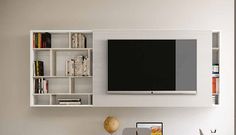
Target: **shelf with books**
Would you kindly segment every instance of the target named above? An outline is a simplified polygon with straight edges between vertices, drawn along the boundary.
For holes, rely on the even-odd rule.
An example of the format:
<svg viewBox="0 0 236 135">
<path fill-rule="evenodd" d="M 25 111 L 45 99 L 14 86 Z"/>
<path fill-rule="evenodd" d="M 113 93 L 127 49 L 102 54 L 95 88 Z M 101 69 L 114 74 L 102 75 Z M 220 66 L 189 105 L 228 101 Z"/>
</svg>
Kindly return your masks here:
<svg viewBox="0 0 236 135">
<path fill-rule="evenodd" d="M 30 62 L 32 66 L 30 68 L 30 74 L 31 76 L 30 80 L 31 96 L 30 98 L 31 106 L 43 107 L 46 106 L 77 106 L 79 105 L 73 102 L 63 102 L 59 104 L 57 98 L 61 97 L 61 100 L 68 100 L 71 98 L 75 98 L 80 99 L 82 104 L 80 106 L 92 105 L 93 92 L 92 87 L 92 61 L 93 39 L 93 35 L 92 31 L 88 30 L 32 30 L 30 33 Z M 72 68 L 70 72 L 75 72 L 71 74 L 68 74 L 67 61 L 72 59 L 74 62 L 71 66 L 76 68 Z M 76 63 L 77 58 L 83 58 L 79 60 L 80 65 Z M 76 86 L 78 82 L 81 86 Z"/>
<path fill-rule="evenodd" d="M 83 95 L 77 94 L 79 95 L 51 95 L 50 104 L 53 105 L 92 105 L 92 95 Z"/>
<path fill-rule="evenodd" d="M 215 106 L 219 105 L 220 97 L 220 58 L 219 60 L 220 54 L 220 32 L 213 32 L 212 37 L 212 95 L 213 105 Z"/>
</svg>

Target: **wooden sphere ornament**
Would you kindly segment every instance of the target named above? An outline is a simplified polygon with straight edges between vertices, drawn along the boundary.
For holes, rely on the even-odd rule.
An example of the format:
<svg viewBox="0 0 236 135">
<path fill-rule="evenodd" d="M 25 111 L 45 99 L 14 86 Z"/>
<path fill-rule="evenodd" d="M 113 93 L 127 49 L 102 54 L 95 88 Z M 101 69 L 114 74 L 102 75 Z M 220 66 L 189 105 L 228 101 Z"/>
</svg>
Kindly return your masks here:
<svg viewBox="0 0 236 135">
<path fill-rule="evenodd" d="M 119 122 L 115 117 L 109 116 L 105 119 L 104 124 L 104 128 L 108 133 L 112 134 L 118 130 L 119 126 Z"/>
</svg>

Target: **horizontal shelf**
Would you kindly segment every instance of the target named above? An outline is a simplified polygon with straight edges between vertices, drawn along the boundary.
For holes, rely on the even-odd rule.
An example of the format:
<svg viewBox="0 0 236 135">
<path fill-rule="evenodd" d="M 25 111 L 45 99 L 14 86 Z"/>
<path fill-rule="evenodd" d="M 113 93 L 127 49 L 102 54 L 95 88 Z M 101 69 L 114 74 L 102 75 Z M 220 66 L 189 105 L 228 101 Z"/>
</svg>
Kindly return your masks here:
<svg viewBox="0 0 236 135">
<path fill-rule="evenodd" d="M 217 47 L 213 47 L 212 50 L 219 50 L 219 48 Z"/>
<path fill-rule="evenodd" d="M 93 95 L 93 93 L 41 93 L 43 94 L 37 93 L 32 94 L 35 96 L 44 96 L 57 95 Z"/>
<path fill-rule="evenodd" d="M 34 79 L 41 78 L 90 78 L 93 76 L 33 76 Z"/>
<path fill-rule="evenodd" d="M 212 93 L 212 97 L 213 96 L 219 95 L 219 93 Z"/>
<path fill-rule="evenodd" d="M 31 105 L 31 107 L 93 107 L 93 105 Z"/>
<path fill-rule="evenodd" d="M 94 31 L 90 30 L 31 30 L 31 32 L 36 33 L 41 33 L 39 32 L 45 33 L 43 32 L 53 33 L 57 33 L 61 34 L 66 33 L 64 34 L 69 33 L 67 34 L 72 33 L 91 33 Z"/>
<path fill-rule="evenodd" d="M 33 48 L 34 51 L 51 51 L 49 50 L 56 51 L 86 51 L 94 49 L 92 48 Z"/>
</svg>

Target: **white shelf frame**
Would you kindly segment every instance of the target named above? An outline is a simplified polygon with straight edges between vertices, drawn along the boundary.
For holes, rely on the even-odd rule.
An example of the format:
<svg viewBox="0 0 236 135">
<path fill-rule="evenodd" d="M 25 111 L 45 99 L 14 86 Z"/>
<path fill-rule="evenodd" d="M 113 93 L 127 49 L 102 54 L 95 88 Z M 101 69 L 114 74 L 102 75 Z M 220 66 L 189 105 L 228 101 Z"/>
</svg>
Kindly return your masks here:
<svg viewBox="0 0 236 135">
<path fill-rule="evenodd" d="M 92 107 L 93 105 L 91 101 L 92 100 L 93 100 L 93 90 L 88 90 L 92 92 L 85 93 L 73 93 L 74 86 L 73 81 L 76 78 L 91 78 L 92 80 L 92 75 L 90 76 L 55 76 L 56 71 L 55 70 L 56 63 L 55 59 L 56 55 L 54 54 L 58 51 L 88 51 L 88 55 L 89 57 L 90 53 L 93 49 L 94 48 L 71 48 L 71 33 L 76 33 L 91 34 L 93 37 L 93 31 L 91 30 L 31 30 L 30 33 L 30 106 L 33 107 Z M 68 34 L 68 48 L 33 48 L 33 33 L 46 33 L 44 32 L 48 32 L 52 34 Z M 34 79 L 38 79 L 39 78 L 58 79 L 62 78 L 69 79 L 69 89 L 68 93 L 46 93 L 42 94 L 38 93 L 34 93 Z M 39 51 L 48 51 L 49 53 L 50 68 L 49 76 L 34 76 L 33 73 L 33 64 L 35 56 L 35 54 Z M 62 95 L 69 96 L 88 96 L 88 104 L 76 105 L 58 105 L 52 104 L 53 96 L 64 96 Z M 40 97 L 41 96 L 49 96 L 49 104 L 45 105 L 35 104 L 36 96 Z M 93 45 L 93 40 L 92 43 Z"/>
</svg>

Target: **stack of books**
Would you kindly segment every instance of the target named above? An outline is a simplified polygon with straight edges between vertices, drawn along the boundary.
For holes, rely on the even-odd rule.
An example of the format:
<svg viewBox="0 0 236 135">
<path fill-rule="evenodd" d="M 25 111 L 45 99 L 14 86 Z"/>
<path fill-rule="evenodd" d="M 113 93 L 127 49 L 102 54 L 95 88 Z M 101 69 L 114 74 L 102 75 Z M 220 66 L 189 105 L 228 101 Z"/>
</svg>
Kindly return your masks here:
<svg viewBox="0 0 236 135">
<path fill-rule="evenodd" d="M 90 70 L 90 59 L 86 56 L 78 56 L 73 59 L 70 59 L 66 60 L 66 64 L 65 62 L 66 68 L 66 76 L 89 76 L 91 75 Z"/>
<path fill-rule="evenodd" d="M 212 97 L 214 98 L 212 98 L 214 103 L 217 104 L 219 103 L 219 64 L 213 64 L 212 67 Z"/>
<path fill-rule="evenodd" d="M 84 34 L 80 33 L 72 33 L 71 38 L 71 47 L 74 48 L 86 48 L 86 36 Z"/>
<path fill-rule="evenodd" d="M 34 81 L 34 87 L 35 93 L 48 93 L 48 80 L 46 80 L 43 78 L 36 78 Z M 35 62 L 34 60 L 33 70 L 34 68 L 34 76 L 44 76 L 44 63 L 45 62 L 36 60 Z"/>
<path fill-rule="evenodd" d="M 44 63 L 45 62 L 41 61 L 36 60 L 35 62 L 34 60 L 33 70 L 34 68 L 34 74 L 33 72 L 34 76 L 44 76 Z"/>
<path fill-rule="evenodd" d="M 39 78 L 34 80 L 35 81 L 34 84 L 35 93 L 38 94 L 48 93 L 48 80 L 42 78 Z"/>
<path fill-rule="evenodd" d="M 80 98 L 76 99 L 58 99 L 59 105 L 81 105 L 82 103 Z"/>
<path fill-rule="evenodd" d="M 33 48 L 51 48 L 51 34 L 46 32 L 47 33 L 33 33 Z"/>
</svg>

